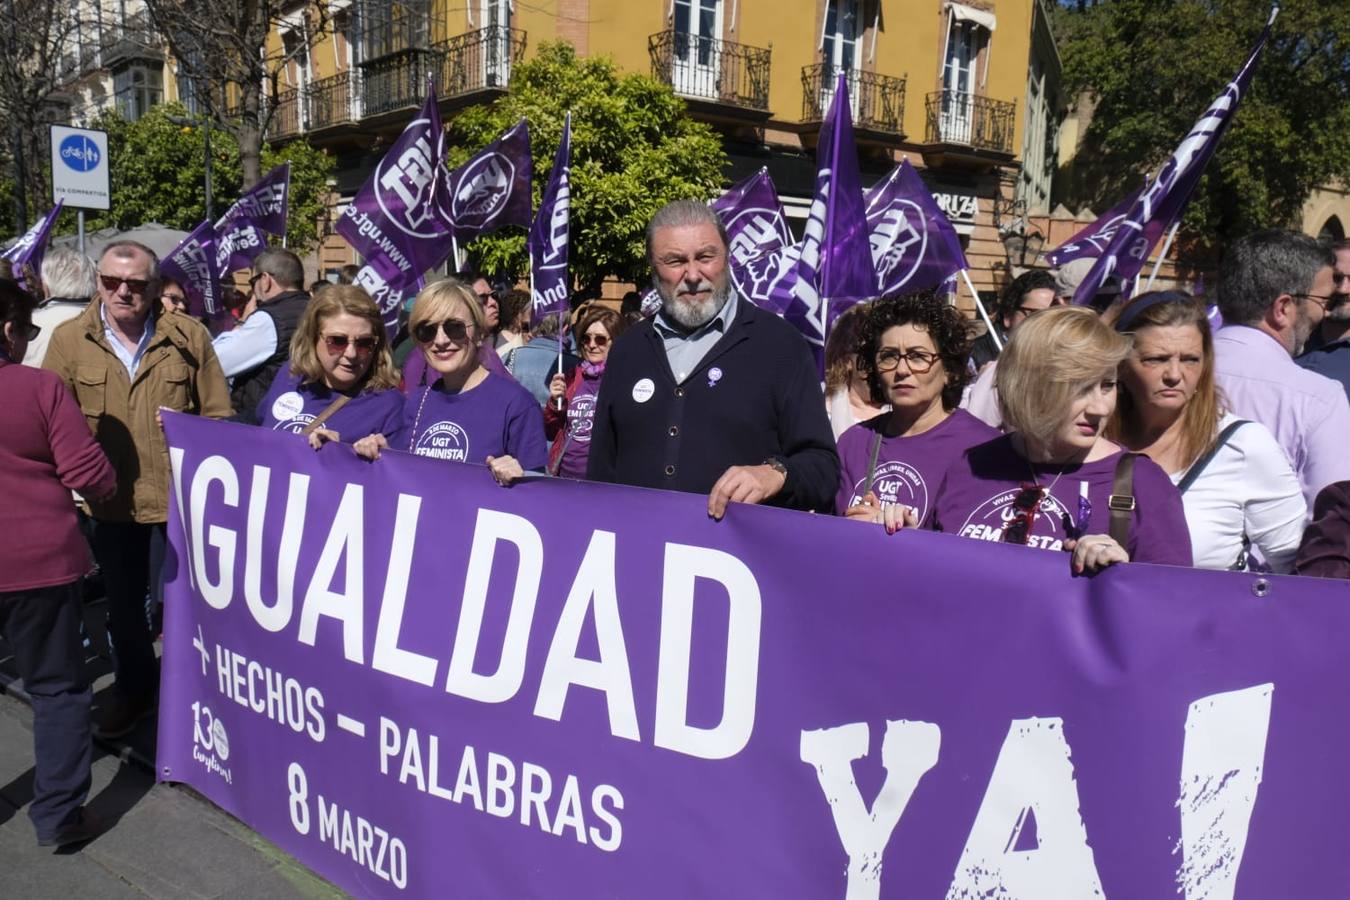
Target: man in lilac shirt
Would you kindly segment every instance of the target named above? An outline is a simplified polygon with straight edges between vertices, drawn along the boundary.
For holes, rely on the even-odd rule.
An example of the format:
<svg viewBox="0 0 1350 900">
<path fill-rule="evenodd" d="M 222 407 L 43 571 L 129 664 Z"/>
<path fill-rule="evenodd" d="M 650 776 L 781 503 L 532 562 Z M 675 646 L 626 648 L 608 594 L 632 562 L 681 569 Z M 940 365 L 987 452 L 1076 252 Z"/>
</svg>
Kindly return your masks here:
<svg viewBox="0 0 1350 900">
<path fill-rule="evenodd" d="M 1228 249 L 1221 266 L 1218 305 L 1226 325 L 1215 334 L 1216 376 L 1231 413 L 1262 423 L 1273 432 L 1296 470 L 1310 510 L 1319 490 L 1330 483 L 1350 479 L 1350 404 L 1340 383 L 1300 367 L 1293 360 L 1325 315 L 1326 304 L 1332 299 L 1334 257 L 1330 250 L 1306 235 L 1270 229 L 1237 239 Z"/>
</svg>

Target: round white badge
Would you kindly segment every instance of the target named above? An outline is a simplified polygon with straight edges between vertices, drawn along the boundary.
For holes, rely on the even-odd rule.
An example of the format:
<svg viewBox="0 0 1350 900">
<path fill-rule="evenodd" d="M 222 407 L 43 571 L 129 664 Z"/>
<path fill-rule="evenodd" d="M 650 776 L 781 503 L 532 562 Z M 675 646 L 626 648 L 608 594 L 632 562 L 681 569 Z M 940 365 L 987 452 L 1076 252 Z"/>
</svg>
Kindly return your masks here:
<svg viewBox="0 0 1350 900">
<path fill-rule="evenodd" d="M 297 392 L 291 391 L 283 394 L 274 401 L 271 410 L 272 417 L 279 422 L 284 422 L 293 418 L 302 411 L 304 404 L 303 397 Z"/>
<path fill-rule="evenodd" d="M 649 378 L 644 378 L 636 382 L 632 390 L 632 396 L 635 401 L 639 403 L 644 403 L 651 399 L 655 392 L 655 386 L 653 381 Z"/>
</svg>

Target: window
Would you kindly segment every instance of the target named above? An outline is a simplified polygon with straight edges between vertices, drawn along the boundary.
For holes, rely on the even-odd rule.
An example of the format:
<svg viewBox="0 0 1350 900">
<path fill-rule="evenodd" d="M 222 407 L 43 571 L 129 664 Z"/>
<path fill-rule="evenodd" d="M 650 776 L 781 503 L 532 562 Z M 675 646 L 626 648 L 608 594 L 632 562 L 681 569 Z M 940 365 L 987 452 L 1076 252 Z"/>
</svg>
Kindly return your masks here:
<svg viewBox="0 0 1350 900">
<path fill-rule="evenodd" d="M 163 102 L 162 67 L 132 64 L 113 71 L 114 90 L 117 110 L 122 117 L 129 121 L 135 121 L 145 114 L 151 106 Z"/>
<path fill-rule="evenodd" d="M 860 0 L 828 0 L 820 47 L 824 67 L 820 87 L 820 108 L 822 115 L 826 114 L 832 102 L 839 72 L 843 71 L 848 81 L 851 110 L 856 117 L 858 106 L 858 73 L 860 69 L 860 49 L 863 27 L 860 8 Z"/>
<path fill-rule="evenodd" d="M 489 87 L 504 87 L 509 83 L 511 59 L 510 34 L 512 6 L 512 0 L 481 0 L 481 20 L 485 38 L 483 84 Z"/>
<path fill-rule="evenodd" d="M 722 26 L 722 13 L 720 0 L 674 0 L 673 7 L 674 53 L 672 79 L 675 92 L 704 97 L 719 97 L 718 78 L 720 63 L 716 42 L 720 38 Z"/>
<path fill-rule="evenodd" d="M 943 59 L 940 123 L 942 140 L 960 143 L 969 143 L 972 137 L 975 96 L 983 86 L 983 76 L 977 81 L 977 69 L 983 55 L 987 75 L 987 49 L 989 38 L 994 28 L 994 15 L 959 3 L 952 2 L 947 4 L 949 24 Z"/>
</svg>

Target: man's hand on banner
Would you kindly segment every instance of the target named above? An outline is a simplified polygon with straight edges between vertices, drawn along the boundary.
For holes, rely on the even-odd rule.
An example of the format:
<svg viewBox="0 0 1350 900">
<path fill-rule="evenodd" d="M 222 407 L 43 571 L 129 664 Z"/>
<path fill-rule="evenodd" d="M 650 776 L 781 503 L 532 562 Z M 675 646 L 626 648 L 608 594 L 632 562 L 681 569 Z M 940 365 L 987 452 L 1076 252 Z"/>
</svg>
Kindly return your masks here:
<svg viewBox="0 0 1350 900">
<path fill-rule="evenodd" d="M 765 464 L 754 466 L 733 466 L 724 473 L 710 492 L 708 502 L 708 515 L 717 521 L 724 516 L 728 502 L 761 503 L 771 498 L 781 491 L 786 481 L 786 475 L 773 466 Z"/>
</svg>

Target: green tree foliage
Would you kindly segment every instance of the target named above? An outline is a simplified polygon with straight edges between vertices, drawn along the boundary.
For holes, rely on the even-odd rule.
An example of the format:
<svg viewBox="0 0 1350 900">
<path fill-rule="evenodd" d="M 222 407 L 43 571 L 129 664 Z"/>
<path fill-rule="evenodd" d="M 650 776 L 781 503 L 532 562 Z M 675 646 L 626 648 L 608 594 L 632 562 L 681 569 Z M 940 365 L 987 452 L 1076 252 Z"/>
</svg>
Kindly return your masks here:
<svg viewBox="0 0 1350 900">
<path fill-rule="evenodd" d="M 1239 69 L 1267 18 L 1270 0 L 1105 0 L 1057 10 L 1056 26 L 1069 96 L 1088 90 L 1096 106 L 1077 157 L 1071 192 L 1100 211 L 1113 204 L 1163 163 L 1205 108 Z M 1182 229 L 1201 242 L 1218 241 L 1258 228 L 1296 225 L 1303 202 L 1314 188 L 1337 180 L 1350 184 L 1350 3 L 1342 0 L 1285 0 L 1250 89 L 1191 202 Z"/>
<path fill-rule="evenodd" d="M 156 105 L 135 122 L 128 122 L 113 111 L 105 111 L 92 127 L 108 130 L 112 197 L 110 210 L 87 219 L 90 230 L 110 226 L 124 230 L 151 221 L 182 230 L 193 230 L 206 216 L 204 186 L 205 162 L 203 129 L 174 124 L 168 117 L 187 115 L 181 104 Z M 300 140 L 263 150 L 263 172 L 288 160 L 292 163 L 286 245 L 303 255 L 318 243 L 317 220 L 325 206 L 324 201 L 334 163 L 332 157 Z M 212 130 L 211 137 L 214 212 L 218 217 L 241 193 L 242 176 L 238 147 L 230 133 Z"/>
<path fill-rule="evenodd" d="M 549 177 L 568 109 L 572 111 L 571 228 L 570 264 L 573 281 L 586 295 L 598 295 L 602 279 L 611 276 L 638 283 L 646 280 L 644 233 L 647 221 L 664 203 L 681 198 L 709 199 L 720 186 L 727 160 L 716 132 L 686 116 L 684 104 L 666 85 L 644 75 L 620 75 L 610 58 L 578 58 L 570 43 L 541 43 L 536 57 L 513 68 L 509 92 L 491 105 L 469 108 L 451 122 L 447 153 L 450 166 L 459 165 L 523 117 L 528 118 L 532 143 L 535 210 Z M 468 248 L 486 271 L 523 275 L 529 271 L 524 229 L 511 228 L 477 239 Z"/>
</svg>

